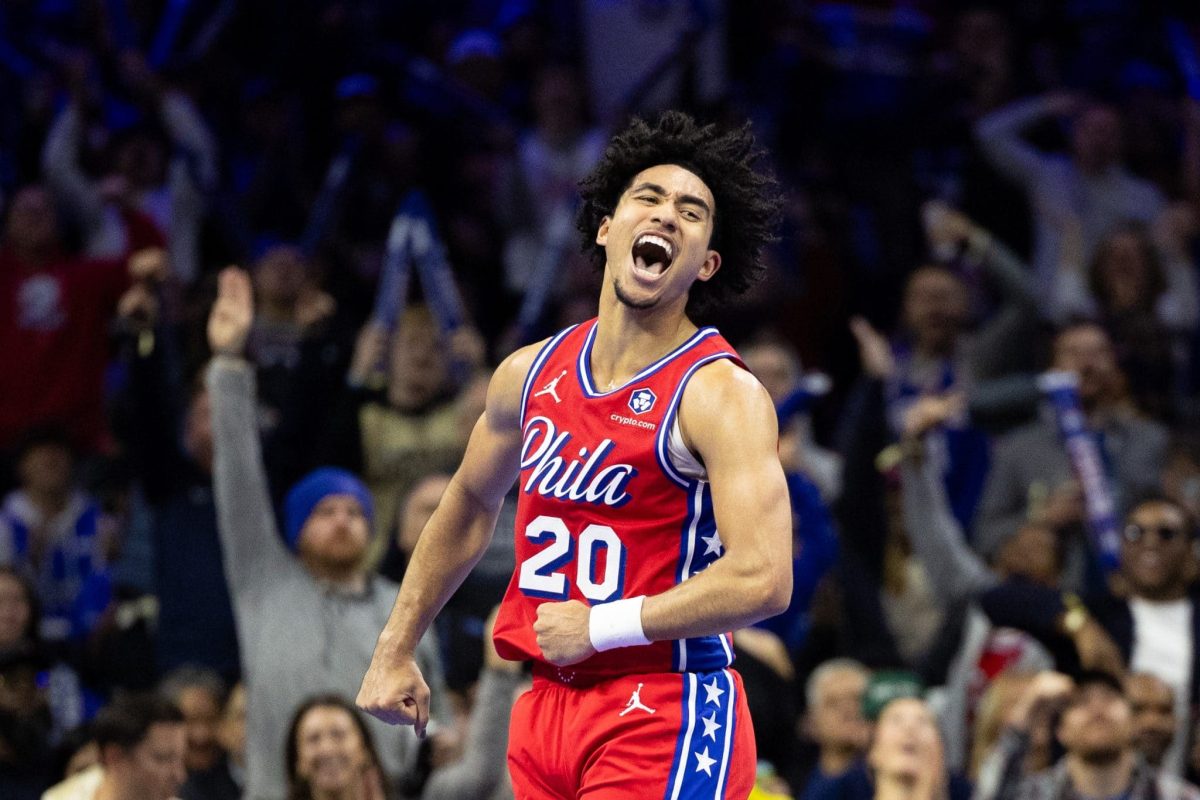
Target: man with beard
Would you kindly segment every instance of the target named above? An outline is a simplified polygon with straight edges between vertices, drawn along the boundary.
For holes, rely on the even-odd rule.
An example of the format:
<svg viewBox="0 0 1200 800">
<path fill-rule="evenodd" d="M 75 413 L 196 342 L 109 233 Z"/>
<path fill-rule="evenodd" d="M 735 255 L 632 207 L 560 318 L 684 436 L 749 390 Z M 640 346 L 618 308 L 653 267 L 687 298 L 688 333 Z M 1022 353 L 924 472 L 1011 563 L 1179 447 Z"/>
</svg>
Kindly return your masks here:
<svg viewBox="0 0 1200 800">
<path fill-rule="evenodd" d="M 1200 789 L 1150 766 L 1137 751 L 1133 706 L 1116 679 L 1104 672 L 1085 672 L 1075 681 L 1059 673 L 1040 673 L 1009 714 L 1008 727 L 982 767 L 975 797 L 979 800 L 1093 800 L 1122 797 L 1126 800 L 1193 800 L 1200 797 Z M 1031 727 L 1058 708 L 1062 710 L 1055 727 L 1055 736 L 1066 753 L 1051 769 L 1036 775 L 1026 775 L 1023 765 Z"/>
<path fill-rule="evenodd" d="M 363 567 L 373 518 L 371 497 L 363 481 L 345 470 L 323 467 L 308 474 L 289 490 L 282 509 L 283 537 L 278 530 L 269 495 L 256 422 L 255 369 L 242 357 L 255 314 L 250 279 L 246 272 L 233 267 L 221 272 L 218 297 L 208 323 L 208 341 L 215 355 L 206 377 L 211 406 L 214 456 L 213 473 L 219 532 L 241 649 L 242 665 L 247 687 L 247 776 L 245 797 L 249 800 L 281 800 L 288 790 L 279 751 L 296 705 L 313 694 L 336 692 L 352 696 L 371 660 L 374 638 L 388 617 L 397 587 Z M 418 744 L 412 732 L 369 721 L 387 779 L 396 780 L 414 764 Z M 416 643 L 413 658 L 434 685 L 441 686 L 441 667 L 431 635 Z M 441 705 L 433 707 L 433 717 L 441 717 Z"/>
<path fill-rule="evenodd" d="M 1183 773 L 1191 708 L 1200 694 L 1197 648 L 1200 641 L 1194 595 L 1188 593 L 1196 563 L 1192 554 L 1193 524 L 1183 507 L 1163 496 L 1147 496 L 1135 505 L 1125 520 L 1122 537 L 1120 571 L 1114 583 L 1117 590 L 1089 594 L 1083 600 L 1026 582 L 1010 581 L 984 593 L 980 604 L 994 624 L 1024 629 L 1044 642 L 1066 667 L 1080 662 L 1084 667 L 1119 671 L 1125 666 L 1135 673 L 1149 673 L 1164 682 L 1174 694 L 1175 736 L 1162 761 L 1163 770 L 1179 776 Z M 1140 688 L 1129 698 L 1141 697 Z"/>
<path fill-rule="evenodd" d="M 1053 342 L 1052 368 L 1078 375 L 1080 401 L 1090 429 L 1095 432 L 1118 512 L 1129 509 L 1130 500 L 1146 489 L 1155 486 L 1165 461 L 1168 434 L 1163 426 L 1139 415 L 1128 396 L 1125 377 L 1118 366 L 1112 340 L 1101 326 L 1084 321 L 1061 328 Z M 1078 535 L 1084 520 L 1083 498 L 1052 416 L 1046 416 L 998 439 L 978 515 L 974 539 L 976 547 L 990 558 L 1026 521 L 1034 521 L 1058 531 L 1062 535 Z M 1081 584 L 1083 547 L 1076 544 L 1068 546 L 1063 584 L 1077 589 Z"/>
</svg>

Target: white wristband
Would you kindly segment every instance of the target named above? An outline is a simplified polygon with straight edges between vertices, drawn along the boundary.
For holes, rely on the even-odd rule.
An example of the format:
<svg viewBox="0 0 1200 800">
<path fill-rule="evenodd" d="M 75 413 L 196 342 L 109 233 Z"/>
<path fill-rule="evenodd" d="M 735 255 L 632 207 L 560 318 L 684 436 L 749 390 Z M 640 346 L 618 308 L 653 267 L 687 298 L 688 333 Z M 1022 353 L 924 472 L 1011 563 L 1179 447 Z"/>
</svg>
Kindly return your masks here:
<svg viewBox="0 0 1200 800">
<path fill-rule="evenodd" d="M 614 648 L 649 644 L 650 640 L 645 637 L 641 621 L 641 611 L 645 596 L 639 596 L 593 606 L 590 610 L 589 623 L 589 637 L 593 646 L 597 652 L 603 652 Z"/>
</svg>

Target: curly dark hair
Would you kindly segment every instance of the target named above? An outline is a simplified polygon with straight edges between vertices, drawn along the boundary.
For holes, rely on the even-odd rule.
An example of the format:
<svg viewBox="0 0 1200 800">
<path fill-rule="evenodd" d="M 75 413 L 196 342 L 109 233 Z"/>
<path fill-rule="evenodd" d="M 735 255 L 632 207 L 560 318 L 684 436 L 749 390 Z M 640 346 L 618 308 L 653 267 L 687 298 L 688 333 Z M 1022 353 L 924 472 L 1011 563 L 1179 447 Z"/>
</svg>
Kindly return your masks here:
<svg viewBox="0 0 1200 800">
<path fill-rule="evenodd" d="M 664 163 L 680 166 L 700 177 L 711 191 L 715 201 L 713 232 L 709 247 L 722 255 L 722 267 L 711 280 L 693 284 L 687 304 L 688 314 L 701 313 L 746 290 L 763 275 L 762 253 L 765 247 L 776 239 L 775 232 L 780 216 L 779 186 L 773 174 L 763 166 L 764 152 L 757 146 L 749 122 L 738 128 L 723 130 L 712 124 L 701 125 L 687 113 L 666 110 L 651 125 L 638 117 L 612 139 L 599 163 L 580 183 L 582 202 L 575 219 L 583 249 L 602 270 L 607 255 L 594 239 L 604 217 L 612 215 L 620 198 L 641 171 Z"/>
</svg>

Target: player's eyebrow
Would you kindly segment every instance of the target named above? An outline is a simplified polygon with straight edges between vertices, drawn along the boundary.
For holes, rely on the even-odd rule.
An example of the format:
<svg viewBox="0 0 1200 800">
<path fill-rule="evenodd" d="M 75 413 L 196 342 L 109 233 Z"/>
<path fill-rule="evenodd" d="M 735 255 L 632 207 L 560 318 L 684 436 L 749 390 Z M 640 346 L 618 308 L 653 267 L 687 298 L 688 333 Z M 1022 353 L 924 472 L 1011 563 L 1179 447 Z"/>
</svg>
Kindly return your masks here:
<svg viewBox="0 0 1200 800">
<path fill-rule="evenodd" d="M 642 191 L 649 191 L 663 197 L 668 195 L 667 190 L 656 184 L 649 182 L 643 182 L 632 188 L 629 193 L 636 193 Z M 679 195 L 679 202 L 698 206 L 704 210 L 706 214 L 711 214 L 711 210 L 708 204 L 700 197 L 693 195 Z"/>
</svg>

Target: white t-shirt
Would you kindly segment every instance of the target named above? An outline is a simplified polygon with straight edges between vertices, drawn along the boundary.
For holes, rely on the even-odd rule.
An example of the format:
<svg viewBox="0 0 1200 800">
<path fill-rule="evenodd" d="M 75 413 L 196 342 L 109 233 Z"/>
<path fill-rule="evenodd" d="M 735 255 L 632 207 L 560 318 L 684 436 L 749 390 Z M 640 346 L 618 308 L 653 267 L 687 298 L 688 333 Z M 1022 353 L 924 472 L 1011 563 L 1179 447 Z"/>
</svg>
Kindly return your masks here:
<svg viewBox="0 0 1200 800">
<path fill-rule="evenodd" d="M 1184 771 L 1186 745 L 1189 727 L 1189 707 L 1193 658 L 1193 630 L 1191 601 L 1187 598 L 1168 602 L 1155 602 L 1140 598 L 1132 598 L 1129 603 L 1134 625 L 1133 649 L 1130 667 L 1132 671 L 1152 674 L 1167 683 L 1173 690 L 1177 724 L 1175 737 L 1164 759 L 1163 770 L 1180 777 Z"/>
</svg>

